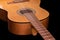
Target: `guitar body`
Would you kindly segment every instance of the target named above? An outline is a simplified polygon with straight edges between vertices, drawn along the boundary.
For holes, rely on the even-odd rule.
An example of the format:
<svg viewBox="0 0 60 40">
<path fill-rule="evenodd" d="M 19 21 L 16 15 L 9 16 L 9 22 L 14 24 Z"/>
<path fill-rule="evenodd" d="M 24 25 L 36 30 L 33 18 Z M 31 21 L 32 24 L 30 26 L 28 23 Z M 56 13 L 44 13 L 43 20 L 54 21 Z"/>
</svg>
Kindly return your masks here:
<svg viewBox="0 0 60 40">
<path fill-rule="evenodd" d="M 24 9 L 22 8 L 27 8 L 32 9 L 35 13 L 36 17 L 41 21 L 43 25 L 47 28 L 48 24 L 49 13 L 44 9 L 40 7 L 39 8 L 40 0 L 30 0 L 26 2 L 16 3 L 11 2 L 14 0 L 2 0 L 1 2 L 0 0 L 0 4 L 4 7 L 2 8 L 8 12 L 8 30 L 12 33 L 18 35 L 27 35 L 31 34 L 36 35 L 37 33 L 38 32 L 34 29 L 29 20 L 27 20 L 27 18 L 25 16 L 21 15 L 18 14 L 19 10 Z"/>
</svg>

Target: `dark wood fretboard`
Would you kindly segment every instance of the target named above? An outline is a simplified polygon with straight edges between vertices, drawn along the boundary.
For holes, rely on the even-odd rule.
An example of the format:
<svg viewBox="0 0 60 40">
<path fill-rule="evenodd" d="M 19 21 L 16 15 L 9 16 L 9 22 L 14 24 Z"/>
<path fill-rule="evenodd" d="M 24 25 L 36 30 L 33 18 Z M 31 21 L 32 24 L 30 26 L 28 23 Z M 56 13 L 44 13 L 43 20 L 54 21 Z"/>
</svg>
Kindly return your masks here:
<svg viewBox="0 0 60 40">
<path fill-rule="evenodd" d="M 51 34 L 44 26 L 38 19 L 33 12 L 30 11 L 32 10 L 27 10 L 29 11 L 25 10 L 25 12 L 23 9 L 21 12 L 30 22 L 33 26 L 43 38 L 45 40 L 55 40 L 55 39 Z"/>
</svg>

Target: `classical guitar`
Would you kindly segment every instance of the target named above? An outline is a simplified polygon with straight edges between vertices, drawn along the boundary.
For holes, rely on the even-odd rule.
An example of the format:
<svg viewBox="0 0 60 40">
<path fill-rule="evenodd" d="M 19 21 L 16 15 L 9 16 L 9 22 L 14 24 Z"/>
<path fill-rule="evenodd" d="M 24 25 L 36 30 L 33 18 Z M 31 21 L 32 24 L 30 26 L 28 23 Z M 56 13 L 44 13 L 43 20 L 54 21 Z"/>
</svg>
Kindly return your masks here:
<svg viewBox="0 0 60 40">
<path fill-rule="evenodd" d="M 20 26 L 23 27 L 23 25 L 21 24 L 20 23 L 29 23 L 27 25 L 30 26 L 29 28 L 32 27 L 30 25 L 32 25 L 33 26 L 32 32 L 34 36 L 34 31 L 36 33 L 38 32 L 43 37 L 44 40 L 55 40 L 55 38 L 50 34 L 50 32 L 45 28 L 45 23 L 47 23 L 46 21 L 48 19 L 49 13 L 45 10 L 43 8 L 39 7 L 39 3 L 40 3 L 39 0 L 23 0 L 23 1 L 20 1 L 20 0 L 17 1 L 17 0 L 10 0 L 8 1 L 8 0 L 2 0 L 0 3 L 3 7 L 6 10 L 8 11 L 8 18 L 10 20 L 9 29 L 12 33 L 15 33 L 15 34 L 21 34 L 21 32 L 24 33 L 23 31 L 20 31 L 21 29 L 20 29 Z M 42 25 L 41 20 L 44 20 L 44 23 Z M 14 23 L 14 22 L 18 22 L 20 24 Z M 24 24 L 24 26 L 26 26 L 26 24 Z M 12 24 L 15 26 L 12 26 Z M 16 24 L 16 25 L 13 24 Z M 25 28 L 23 29 L 24 30 Z M 11 24 L 11 23 L 13 23 Z M 40 21 L 39 20 L 40 20 Z M 22 26 L 21 26 L 22 25 Z M 30 29 L 31 30 L 31 29 Z M 18 31 L 19 30 L 19 31 Z"/>
</svg>

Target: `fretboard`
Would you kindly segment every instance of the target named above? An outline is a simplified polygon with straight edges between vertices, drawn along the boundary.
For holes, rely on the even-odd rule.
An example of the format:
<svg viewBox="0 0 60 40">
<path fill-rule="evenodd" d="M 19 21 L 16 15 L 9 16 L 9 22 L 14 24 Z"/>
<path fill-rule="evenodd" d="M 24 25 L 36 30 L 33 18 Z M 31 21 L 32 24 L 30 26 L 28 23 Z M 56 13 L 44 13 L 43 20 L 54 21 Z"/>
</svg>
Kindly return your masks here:
<svg viewBox="0 0 60 40">
<path fill-rule="evenodd" d="M 55 39 L 51 34 L 44 26 L 38 19 L 35 15 L 35 14 L 30 11 L 31 10 L 26 11 L 27 10 L 20 12 L 23 13 L 23 14 L 30 22 L 33 26 L 38 32 L 42 37 L 44 40 L 55 40 Z M 24 14 L 24 12 L 25 12 L 25 13 Z"/>
</svg>

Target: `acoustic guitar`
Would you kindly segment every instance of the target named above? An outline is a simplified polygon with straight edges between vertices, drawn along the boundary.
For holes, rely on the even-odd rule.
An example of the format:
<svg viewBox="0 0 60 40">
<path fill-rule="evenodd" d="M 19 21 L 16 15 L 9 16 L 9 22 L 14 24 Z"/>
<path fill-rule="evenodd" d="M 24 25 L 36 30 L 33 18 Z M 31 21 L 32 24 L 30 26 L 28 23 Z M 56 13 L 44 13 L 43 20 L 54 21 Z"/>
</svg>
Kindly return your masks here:
<svg viewBox="0 0 60 40">
<path fill-rule="evenodd" d="M 40 4 L 40 0 L 21 0 L 21 1 L 20 0 L 2 0 L 2 1 L 0 1 L 0 3 L 3 6 L 4 10 L 7 10 L 8 13 L 8 29 L 12 33 L 16 34 L 16 35 L 29 35 L 29 34 L 37 35 L 38 32 L 44 38 L 44 40 L 55 40 L 54 37 L 48 31 L 45 27 L 47 27 L 48 24 L 48 17 L 49 17 L 49 13 L 45 9 L 42 8 L 39 5 Z M 20 12 L 22 12 L 20 13 Z M 24 15 L 26 15 L 24 16 Z M 40 23 L 40 22 L 42 22 Z M 21 13 L 22 13 L 22 14 Z M 40 20 L 40 21 L 39 21 Z M 43 31 L 43 32 L 42 31 Z M 46 33 L 45 33 L 46 32 Z M 44 34 L 44 35 L 43 35 Z"/>
</svg>

